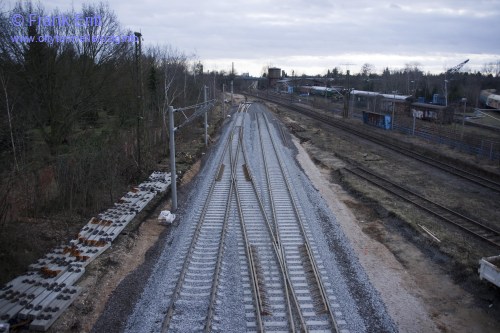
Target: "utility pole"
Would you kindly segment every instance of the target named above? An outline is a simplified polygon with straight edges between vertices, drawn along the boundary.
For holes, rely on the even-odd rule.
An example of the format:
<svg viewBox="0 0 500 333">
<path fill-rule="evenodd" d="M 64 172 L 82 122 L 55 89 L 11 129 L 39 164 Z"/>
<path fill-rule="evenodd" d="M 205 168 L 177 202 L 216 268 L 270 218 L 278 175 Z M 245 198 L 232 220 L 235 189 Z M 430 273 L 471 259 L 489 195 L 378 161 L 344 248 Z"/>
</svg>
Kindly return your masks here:
<svg viewBox="0 0 500 333">
<path fill-rule="evenodd" d="M 462 124 L 461 139 L 463 139 L 464 134 L 465 120 L 465 116 L 466 108 L 467 98 L 463 97 L 465 98 L 462 98 L 462 102 L 464 103 L 463 115 L 462 120 Z"/>
<path fill-rule="evenodd" d="M 408 67 L 407 72 L 407 95 L 410 95 L 410 71 Z"/>
<path fill-rule="evenodd" d="M 445 74 L 444 86 L 445 98 L 445 106 L 448 106 L 448 93 L 447 86 L 448 80 L 446 78 L 446 72 Z"/>
<path fill-rule="evenodd" d="M 233 106 L 234 94 L 233 85 L 234 87 L 233 83 L 233 80 L 231 80 L 231 106 Z"/>
<path fill-rule="evenodd" d="M 222 105 L 223 119 L 227 118 L 226 117 L 225 112 L 225 85 L 223 82 L 222 89 Z"/>
<path fill-rule="evenodd" d="M 141 153 L 141 130 L 140 132 L 141 120 L 143 119 L 142 110 L 142 101 L 141 76 L 141 70 L 140 72 L 141 64 L 141 40 L 142 34 L 139 32 L 135 32 L 136 39 L 135 42 L 135 62 L 136 68 L 135 72 L 136 76 L 136 86 L 137 106 L 136 104 L 137 112 L 137 126 L 136 130 L 137 140 L 137 152 L 138 166 L 140 172 L 142 170 Z"/>
<path fill-rule="evenodd" d="M 346 71 L 347 87 L 347 92 L 345 97 L 344 98 L 344 109 L 343 116 L 344 118 L 348 118 L 349 116 L 349 110 L 350 92 L 350 71 L 348 70 Z"/>
<path fill-rule="evenodd" d="M 208 144 L 208 137 L 207 130 L 208 126 L 207 119 L 207 115 L 208 111 L 206 112 L 204 112 L 204 123 L 205 141 L 205 145 L 207 148 Z M 207 88 L 208 88 L 205 84 L 204 87 L 204 107 L 206 107 L 207 101 Z"/>
<path fill-rule="evenodd" d="M 413 137 L 415 134 L 416 120 L 416 116 L 413 112 L 413 122 L 412 129 L 412 133 Z M 392 125 L 392 120 L 391 123 Z"/>
<path fill-rule="evenodd" d="M 169 133 L 170 155 L 170 159 L 171 181 L 171 190 L 172 204 L 171 211 L 174 212 L 177 210 L 177 203 L 176 174 L 175 151 L 175 137 L 174 118 L 173 114 L 174 110 L 172 106 L 168 106 L 169 122 Z"/>
<path fill-rule="evenodd" d="M 213 86 L 213 98 L 215 101 L 216 97 L 216 74 L 214 70 Z"/>
<path fill-rule="evenodd" d="M 187 79 L 187 70 L 185 70 L 184 73 L 184 82 L 183 95 L 184 103 L 186 100 L 186 95 Z"/>
<path fill-rule="evenodd" d="M 395 108 L 395 104 L 396 98 L 395 100 L 396 91 L 393 91 L 393 105 L 392 109 L 391 126 L 391 130 L 395 129 L 394 128 L 394 124 Z"/>
</svg>

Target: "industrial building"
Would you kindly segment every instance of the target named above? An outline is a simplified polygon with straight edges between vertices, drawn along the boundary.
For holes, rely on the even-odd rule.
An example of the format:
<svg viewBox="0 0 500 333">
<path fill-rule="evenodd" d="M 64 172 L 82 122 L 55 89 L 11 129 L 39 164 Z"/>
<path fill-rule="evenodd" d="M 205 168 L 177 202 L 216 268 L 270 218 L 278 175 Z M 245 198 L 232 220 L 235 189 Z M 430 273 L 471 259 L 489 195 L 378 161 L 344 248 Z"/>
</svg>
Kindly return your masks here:
<svg viewBox="0 0 500 333">
<path fill-rule="evenodd" d="M 454 108 L 448 106 L 419 102 L 414 102 L 413 96 L 394 94 L 383 94 L 376 92 L 353 90 L 351 93 L 351 99 L 353 107 L 363 109 L 374 113 L 385 114 L 392 114 L 409 117 L 415 117 L 419 119 L 442 123 L 452 123 L 454 116 Z"/>
</svg>

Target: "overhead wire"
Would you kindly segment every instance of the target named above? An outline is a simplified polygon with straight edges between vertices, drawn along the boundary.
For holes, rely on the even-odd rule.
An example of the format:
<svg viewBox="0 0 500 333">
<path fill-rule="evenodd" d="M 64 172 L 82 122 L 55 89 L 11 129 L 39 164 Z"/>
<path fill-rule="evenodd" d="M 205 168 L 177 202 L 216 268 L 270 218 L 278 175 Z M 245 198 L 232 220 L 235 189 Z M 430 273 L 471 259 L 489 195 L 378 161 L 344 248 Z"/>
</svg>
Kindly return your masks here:
<svg viewBox="0 0 500 333">
<path fill-rule="evenodd" d="M 213 106 L 214 105 L 216 100 L 211 100 L 206 102 L 186 107 L 174 110 L 179 111 L 183 113 L 186 118 L 186 120 L 177 126 L 177 129 L 181 129 L 180 128 L 185 126 L 191 122 L 198 117 L 209 111 Z M 191 109 L 195 109 L 195 111 L 191 116 L 187 117 L 184 113 L 184 111 L 191 110 Z"/>
</svg>

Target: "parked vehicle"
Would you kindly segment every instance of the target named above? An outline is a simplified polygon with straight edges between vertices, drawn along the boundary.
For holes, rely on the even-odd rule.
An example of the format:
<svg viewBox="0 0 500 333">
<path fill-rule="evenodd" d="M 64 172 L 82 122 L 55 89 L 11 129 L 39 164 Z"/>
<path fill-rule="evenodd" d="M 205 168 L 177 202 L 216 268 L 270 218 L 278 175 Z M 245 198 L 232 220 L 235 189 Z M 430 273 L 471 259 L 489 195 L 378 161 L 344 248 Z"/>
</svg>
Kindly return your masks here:
<svg viewBox="0 0 500 333">
<path fill-rule="evenodd" d="M 480 275 L 480 280 L 485 279 L 492 283 L 498 287 L 500 287 L 500 255 L 494 256 L 482 258 L 479 262 L 480 266 L 478 271 Z"/>
</svg>

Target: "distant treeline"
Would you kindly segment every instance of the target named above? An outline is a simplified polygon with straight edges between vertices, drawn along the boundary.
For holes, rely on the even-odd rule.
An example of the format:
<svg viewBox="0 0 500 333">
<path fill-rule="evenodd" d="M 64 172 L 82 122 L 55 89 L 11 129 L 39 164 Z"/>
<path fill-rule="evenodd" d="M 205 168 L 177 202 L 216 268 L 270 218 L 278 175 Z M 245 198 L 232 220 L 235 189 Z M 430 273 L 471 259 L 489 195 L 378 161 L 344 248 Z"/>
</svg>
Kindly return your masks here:
<svg viewBox="0 0 500 333">
<path fill-rule="evenodd" d="M 487 63 L 483 65 L 482 71 L 472 73 L 466 70 L 466 66 L 454 73 L 431 74 L 423 71 L 419 63 L 409 63 L 404 68 L 396 69 L 385 68 L 380 75 L 372 64 L 367 63 L 363 64 L 359 73 L 351 74 L 348 79 L 346 71 L 339 67 L 328 69 L 326 75 L 317 75 L 318 79 L 327 80 L 329 86 L 341 86 L 345 88 L 349 87 L 354 89 L 384 93 L 395 93 L 403 95 L 412 95 L 416 98 L 422 97 L 427 101 L 432 101 L 433 94 L 445 95 L 445 79 L 447 83 L 448 96 L 450 103 L 460 102 L 462 98 L 467 98 L 469 106 L 480 106 L 479 101 L 480 91 L 484 89 L 496 89 L 500 92 L 500 61 L 493 63 Z M 292 78 L 293 74 L 283 73 L 285 77 Z"/>
</svg>

